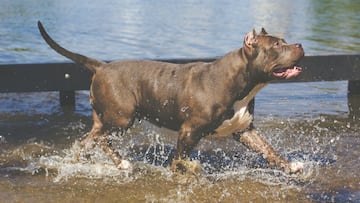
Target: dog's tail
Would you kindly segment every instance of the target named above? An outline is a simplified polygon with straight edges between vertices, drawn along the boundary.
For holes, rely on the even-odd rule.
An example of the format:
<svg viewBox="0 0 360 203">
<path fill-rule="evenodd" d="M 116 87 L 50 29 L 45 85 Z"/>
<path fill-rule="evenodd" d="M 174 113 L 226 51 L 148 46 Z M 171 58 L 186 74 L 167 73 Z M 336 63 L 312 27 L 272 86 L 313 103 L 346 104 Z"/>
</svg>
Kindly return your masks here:
<svg viewBox="0 0 360 203">
<path fill-rule="evenodd" d="M 79 64 L 84 66 L 90 70 L 94 73 L 96 72 L 97 68 L 98 68 L 105 64 L 105 62 L 100 61 L 72 52 L 62 47 L 51 38 L 45 30 L 45 29 L 40 21 L 38 21 L 38 27 L 41 34 L 44 39 L 48 44 L 53 49 L 60 54 L 70 59 Z"/>
</svg>

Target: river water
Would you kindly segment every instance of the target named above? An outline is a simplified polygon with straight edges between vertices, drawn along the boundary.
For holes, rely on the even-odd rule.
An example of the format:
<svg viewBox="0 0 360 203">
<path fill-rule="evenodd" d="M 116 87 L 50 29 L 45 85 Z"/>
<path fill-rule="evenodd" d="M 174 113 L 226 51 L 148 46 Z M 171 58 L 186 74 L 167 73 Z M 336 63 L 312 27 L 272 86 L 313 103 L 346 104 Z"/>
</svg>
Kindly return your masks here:
<svg viewBox="0 0 360 203">
<path fill-rule="evenodd" d="M 76 92 L 77 103 L 74 112 L 61 108 L 58 103 L 58 92 L 28 93 L 0 93 L 0 202 L 312 202 L 360 202 L 360 141 L 359 137 L 360 125 L 358 113 L 349 111 L 347 93 L 347 81 L 272 84 L 264 88 L 256 97 L 255 124 L 263 136 L 283 155 L 289 159 L 305 162 L 304 172 L 297 175 L 287 175 L 277 170 L 267 168 L 267 163 L 263 158 L 230 139 L 204 139 L 192 154 L 192 158 L 201 161 L 203 169 L 197 176 L 173 174 L 168 168 L 176 143 L 176 132 L 158 128 L 146 122 L 139 122 L 122 137 L 113 134 L 113 145 L 133 163 L 133 171 L 118 171 L 100 149 L 95 148 L 87 158 L 82 155 L 77 143 L 90 129 L 92 124 L 87 90 Z M 44 43 L 37 30 L 36 23 L 41 20 L 52 36 L 66 48 L 86 55 L 105 60 L 128 59 L 159 59 L 216 57 L 241 46 L 244 35 L 252 29 L 266 28 L 269 33 L 282 36 L 289 42 L 302 42 L 307 55 L 360 53 L 360 4 L 357 0 L 285 1 L 173 1 L 108 0 L 96 2 L 81 0 L 2 0 L 0 8 L 0 64 L 64 62 L 65 58 L 57 54 Z M 355 104 L 359 99 L 350 98 Z"/>
</svg>

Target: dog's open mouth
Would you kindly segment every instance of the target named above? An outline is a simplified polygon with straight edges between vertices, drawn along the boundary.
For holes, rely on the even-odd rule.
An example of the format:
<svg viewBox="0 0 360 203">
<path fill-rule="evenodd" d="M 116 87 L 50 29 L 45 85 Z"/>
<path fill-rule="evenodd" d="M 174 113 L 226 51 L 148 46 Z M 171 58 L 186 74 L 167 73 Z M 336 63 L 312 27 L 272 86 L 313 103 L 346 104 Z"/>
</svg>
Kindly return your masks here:
<svg viewBox="0 0 360 203">
<path fill-rule="evenodd" d="M 293 78 L 297 76 L 301 73 L 302 69 L 301 67 L 295 65 L 291 67 L 275 67 L 273 71 L 273 76 L 275 76 L 277 78 L 282 78 L 289 79 Z"/>
</svg>

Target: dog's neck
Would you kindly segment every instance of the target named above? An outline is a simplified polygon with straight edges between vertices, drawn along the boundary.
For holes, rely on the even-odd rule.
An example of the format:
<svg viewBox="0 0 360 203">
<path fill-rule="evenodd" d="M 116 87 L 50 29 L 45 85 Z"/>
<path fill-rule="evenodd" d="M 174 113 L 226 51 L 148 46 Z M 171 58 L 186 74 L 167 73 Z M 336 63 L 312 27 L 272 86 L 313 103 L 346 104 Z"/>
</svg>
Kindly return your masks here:
<svg viewBox="0 0 360 203">
<path fill-rule="evenodd" d="M 249 69 L 249 62 L 244 52 L 243 48 L 241 48 L 228 53 L 214 62 L 214 66 L 220 67 L 222 68 L 216 68 L 219 76 L 225 77 L 222 81 L 228 81 L 228 90 L 234 92 L 236 96 L 235 101 L 243 100 L 246 96 L 246 103 L 248 103 L 255 95 L 259 90 L 267 84 L 267 81 L 262 81 L 258 80 L 251 75 L 253 75 Z M 250 99 L 249 95 L 252 95 Z"/>
</svg>

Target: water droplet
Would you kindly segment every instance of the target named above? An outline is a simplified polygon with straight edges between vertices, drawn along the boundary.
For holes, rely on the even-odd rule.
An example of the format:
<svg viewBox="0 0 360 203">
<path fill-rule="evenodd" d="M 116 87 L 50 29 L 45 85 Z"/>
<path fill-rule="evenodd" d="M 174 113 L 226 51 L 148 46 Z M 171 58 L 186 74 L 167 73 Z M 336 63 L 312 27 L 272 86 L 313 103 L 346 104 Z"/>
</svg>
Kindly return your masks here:
<svg viewBox="0 0 360 203">
<path fill-rule="evenodd" d="M 187 106 L 185 106 L 181 108 L 181 112 L 185 112 L 190 108 Z"/>
<path fill-rule="evenodd" d="M 166 100 L 163 102 L 163 106 L 166 106 L 169 102 L 170 101 Z"/>
<path fill-rule="evenodd" d="M 0 144 L 6 144 L 7 142 L 4 136 L 0 135 Z"/>
</svg>

